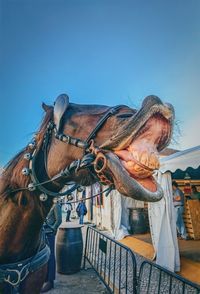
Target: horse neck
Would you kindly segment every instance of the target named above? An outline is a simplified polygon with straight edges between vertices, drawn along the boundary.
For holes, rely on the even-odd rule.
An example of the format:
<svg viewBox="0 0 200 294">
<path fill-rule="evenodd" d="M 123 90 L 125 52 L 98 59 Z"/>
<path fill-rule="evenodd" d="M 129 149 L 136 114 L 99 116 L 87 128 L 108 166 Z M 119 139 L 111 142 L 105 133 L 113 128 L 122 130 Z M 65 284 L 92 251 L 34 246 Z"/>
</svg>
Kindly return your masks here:
<svg viewBox="0 0 200 294">
<path fill-rule="evenodd" d="M 45 217 L 50 207 L 49 203 L 48 209 L 43 207 L 39 202 L 38 197 L 34 197 L 31 195 L 23 195 L 22 191 L 17 197 L 0 197 L 0 202 L 0 263 L 7 263 L 14 262 L 25 259 L 35 254 L 39 246 L 40 242 L 41 233 L 41 228 Z"/>
<path fill-rule="evenodd" d="M 32 152 L 29 146 L 28 146 L 19 153 L 9 162 L 5 171 L 0 179 L 0 263 L 4 263 L 15 262 L 33 255 L 38 248 L 40 241 L 40 231 L 45 218 L 52 204 L 51 198 L 45 205 L 40 202 L 39 197 L 40 192 L 30 192 L 26 190 L 9 194 L 9 190 L 13 190 L 17 188 L 27 187 L 30 182 L 30 177 L 24 176 L 22 173 L 22 169 L 29 166 L 28 162 L 24 157 L 24 153 Z M 36 138 L 38 150 L 42 145 L 44 136 L 48 122 L 52 119 L 53 111 L 51 108 L 47 113 L 44 119 Z"/>
</svg>

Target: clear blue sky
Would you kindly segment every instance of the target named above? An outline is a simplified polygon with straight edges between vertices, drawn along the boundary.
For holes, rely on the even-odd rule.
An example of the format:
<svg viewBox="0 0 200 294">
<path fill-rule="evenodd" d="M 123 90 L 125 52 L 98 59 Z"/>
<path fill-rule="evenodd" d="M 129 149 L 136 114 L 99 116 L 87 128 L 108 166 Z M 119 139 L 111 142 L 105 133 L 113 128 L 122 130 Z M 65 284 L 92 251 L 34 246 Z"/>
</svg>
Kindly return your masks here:
<svg viewBox="0 0 200 294">
<path fill-rule="evenodd" d="M 154 94 L 174 105 L 182 134 L 179 140 L 179 145 L 170 146 L 179 149 L 184 149 L 200 144 L 200 0 L 170 0 L 166 1 L 162 0 L 153 1 L 149 0 L 53 0 L 0 0 L 1 17 L 0 50 L 1 57 L 0 72 L 1 89 L 0 94 L 0 165 L 4 164 L 17 152 L 27 144 L 31 137 L 31 133 L 37 129 L 42 117 L 41 101 L 52 104 L 57 95 L 64 92 L 68 94 L 72 102 L 79 103 L 89 103 L 115 105 L 123 103 L 135 107 L 139 107 L 143 98 L 150 94 Z"/>
</svg>

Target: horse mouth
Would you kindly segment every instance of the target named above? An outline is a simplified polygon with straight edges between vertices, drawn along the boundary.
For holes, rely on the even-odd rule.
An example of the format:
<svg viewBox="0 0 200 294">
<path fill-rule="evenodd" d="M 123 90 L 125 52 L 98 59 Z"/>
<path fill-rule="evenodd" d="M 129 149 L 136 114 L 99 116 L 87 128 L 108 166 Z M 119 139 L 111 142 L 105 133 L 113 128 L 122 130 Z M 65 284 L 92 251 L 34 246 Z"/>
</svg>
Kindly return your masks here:
<svg viewBox="0 0 200 294">
<path fill-rule="evenodd" d="M 114 152 L 118 157 L 123 167 L 125 168 L 129 175 L 131 177 L 137 181 L 143 186 L 153 192 L 156 191 L 157 187 L 155 181 L 153 177 L 154 172 L 159 169 L 160 165 L 159 160 L 159 148 L 163 143 L 169 139 L 171 127 L 169 121 L 163 116 L 159 112 L 151 117 L 137 133 L 131 142 L 128 146 L 119 150 L 115 150 Z"/>
<path fill-rule="evenodd" d="M 121 193 L 127 196 L 140 200 L 153 202 L 161 199 L 164 193 L 154 178 L 155 171 L 159 169 L 159 152 L 169 144 L 171 138 L 174 118 L 174 111 L 172 105 L 164 104 L 157 97 L 153 99 L 153 103 L 150 97 L 139 111 L 128 121 L 126 125 L 121 128 L 120 132 L 102 145 L 104 147 L 111 150 L 107 154 L 107 166 L 112 175 L 115 187 Z"/>
</svg>

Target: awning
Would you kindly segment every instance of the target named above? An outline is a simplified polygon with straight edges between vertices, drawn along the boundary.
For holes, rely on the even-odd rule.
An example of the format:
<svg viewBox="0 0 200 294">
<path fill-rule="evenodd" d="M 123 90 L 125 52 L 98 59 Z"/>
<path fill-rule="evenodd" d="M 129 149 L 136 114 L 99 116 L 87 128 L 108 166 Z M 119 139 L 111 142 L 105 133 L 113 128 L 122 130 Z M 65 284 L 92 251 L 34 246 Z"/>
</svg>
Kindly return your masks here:
<svg viewBox="0 0 200 294">
<path fill-rule="evenodd" d="M 196 169 L 200 167 L 200 145 L 195 147 L 177 152 L 171 155 L 160 159 L 160 165 L 161 163 L 160 170 L 163 174 L 164 173 L 168 171 L 171 171 L 169 172 L 173 173 L 178 170 L 185 171 L 189 168 Z"/>
</svg>

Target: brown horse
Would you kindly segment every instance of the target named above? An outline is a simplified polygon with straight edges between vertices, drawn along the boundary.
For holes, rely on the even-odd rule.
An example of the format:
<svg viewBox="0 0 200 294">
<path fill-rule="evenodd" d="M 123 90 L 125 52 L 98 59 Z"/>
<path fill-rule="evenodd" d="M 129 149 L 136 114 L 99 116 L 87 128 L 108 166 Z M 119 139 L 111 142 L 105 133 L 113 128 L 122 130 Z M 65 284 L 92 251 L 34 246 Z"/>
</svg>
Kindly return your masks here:
<svg viewBox="0 0 200 294">
<path fill-rule="evenodd" d="M 54 107 L 43 104 L 46 114 L 39 131 L 36 134 L 34 140 L 7 165 L 0 179 L 0 293 L 9 293 L 7 286 L 12 284 L 20 293 L 39 294 L 46 274 L 46 263 L 49 252 L 41 241 L 41 228 L 52 204 L 52 198 L 58 194 L 65 184 L 73 182 L 85 186 L 90 185 L 98 181 L 116 189 L 125 196 L 146 201 L 159 201 L 162 197 L 162 190 L 153 178 L 153 171 L 159 168 L 158 152 L 167 146 L 171 138 L 174 116 L 173 107 L 169 104 L 163 104 L 157 96 L 148 96 L 144 101 L 139 112 L 124 105 L 111 108 L 107 106 L 91 105 L 81 105 L 69 103 L 68 96 L 63 94 L 57 98 Z"/>
</svg>

